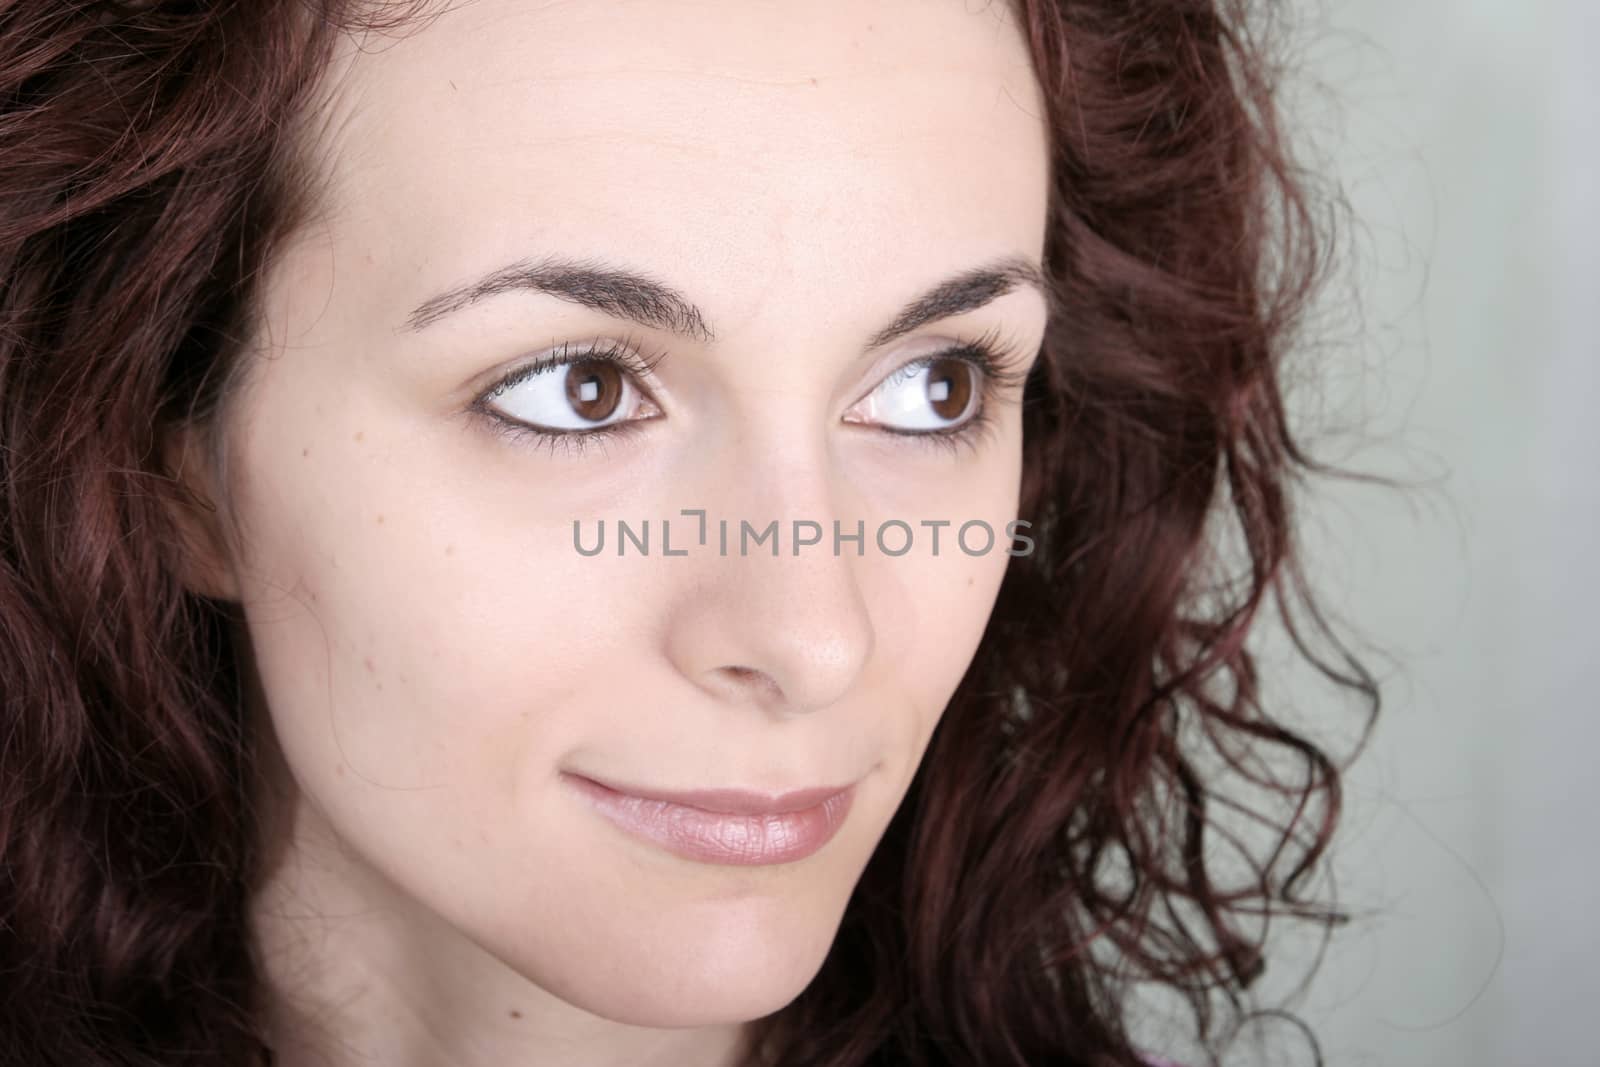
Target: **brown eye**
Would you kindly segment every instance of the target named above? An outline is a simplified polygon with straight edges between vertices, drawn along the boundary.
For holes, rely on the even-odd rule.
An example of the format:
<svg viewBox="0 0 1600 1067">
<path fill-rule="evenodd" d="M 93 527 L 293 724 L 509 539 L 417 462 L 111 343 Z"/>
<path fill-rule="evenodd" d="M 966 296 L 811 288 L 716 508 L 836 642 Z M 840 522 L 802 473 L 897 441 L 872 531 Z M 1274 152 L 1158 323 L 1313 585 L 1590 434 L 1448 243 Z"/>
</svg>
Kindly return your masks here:
<svg viewBox="0 0 1600 1067">
<path fill-rule="evenodd" d="M 846 421 L 878 423 L 900 433 L 951 431 L 972 420 L 979 409 L 983 372 L 972 360 L 950 356 L 937 356 L 906 364 L 889 375 L 845 417 Z"/>
<path fill-rule="evenodd" d="M 642 391 L 630 369 L 616 358 L 583 356 L 574 359 L 529 370 L 516 370 L 482 399 L 512 419 L 536 430 L 558 433 L 588 431 L 658 416 L 661 411 Z"/>
<path fill-rule="evenodd" d="M 574 413 L 588 421 L 603 421 L 613 414 L 624 393 L 623 373 L 615 363 L 598 360 L 578 360 L 569 365 L 565 378 L 566 397 Z"/>
<path fill-rule="evenodd" d="M 974 391 L 972 378 L 975 370 L 969 361 L 955 359 L 940 359 L 929 364 L 925 382 L 927 398 L 934 411 L 940 418 L 953 421 L 965 414 Z"/>
</svg>

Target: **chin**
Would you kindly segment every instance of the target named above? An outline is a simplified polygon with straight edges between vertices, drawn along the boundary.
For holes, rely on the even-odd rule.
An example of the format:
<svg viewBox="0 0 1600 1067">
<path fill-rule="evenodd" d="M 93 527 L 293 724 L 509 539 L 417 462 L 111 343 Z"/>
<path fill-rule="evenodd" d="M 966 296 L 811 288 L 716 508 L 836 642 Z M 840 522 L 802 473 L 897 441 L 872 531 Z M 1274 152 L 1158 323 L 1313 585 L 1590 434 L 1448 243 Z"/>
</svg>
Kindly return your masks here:
<svg viewBox="0 0 1600 1067">
<path fill-rule="evenodd" d="M 647 955 L 641 953 L 612 960 L 588 959 L 578 975 L 569 971 L 567 977 L 576 980 L 567 991 L 556 987 L 551 991 L 592 1014 L 623 1024 L 656 1029 L 694 1028 L 745 1023 L 779 1011 L 798 997 L 816 976 L 826 956 L 834 932 L 796 943 L 791 932 L 789 938 L 753 939 L 730 923 L 727 928 L 708 932 L 708 939 L 691 945 L 669 938 Z"/>
<path fill-rule="evenodd" d="M 592 1005 L 578 1005 L 593 1014 L 617 1023 L 651 1029 L 691 1029 L 744 1024 L 779 1011 L 800 995 L 809 982 L 783 983 L 773 987 L 708 988 L 688 981 L 662 989 L 642 990 L 624 998 L 612 997 Z"/>
</svg>

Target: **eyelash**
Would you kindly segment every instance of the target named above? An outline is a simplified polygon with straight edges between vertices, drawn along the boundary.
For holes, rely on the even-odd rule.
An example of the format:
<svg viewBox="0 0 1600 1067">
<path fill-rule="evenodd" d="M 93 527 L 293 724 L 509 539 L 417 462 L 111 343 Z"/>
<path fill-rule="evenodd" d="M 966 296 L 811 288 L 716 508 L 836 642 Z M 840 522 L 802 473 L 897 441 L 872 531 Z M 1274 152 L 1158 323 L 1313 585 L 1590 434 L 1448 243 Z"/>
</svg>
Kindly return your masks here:
<svg viewBox="0 0 1600 1067">
<path fill-rule="evenodd" d="M 538 374 L 578 360 L 596 360 L 613 363 L 635 378 L 635 387 L 643 391 L 638 379 L 646 378 L 668 353 L 665 349 L 642 355 L 630 340 L 607 339 L 599 345 L 575 350 L 565 342 L 544 357 L 514 369 L 474 400 L 473 409 L 489 419 L 492 430 L 510 439 L 548 449 L 553 456 L 557 448 L 576 455 L 637 432 L 655 417 L 625 420 L 594 429 L 553 431 L 540 429 L 505 417 L 490 406 L 487 401 Z M 952 346 L 904 364 L 883 379 L 950 358 L 973 366 L 981 379 L 979 408 L 968 420 L 950 429 L 909 431 L 880 426 L 872 429 L 898 437 L 921 439 L 924 443 L 955 453 L 964 446 L 976 450 L 993 427 L 990 406 L 1009 389 L 1025 384 L 1026 373 L 1006 367 L 1004 353 L 1012 346 L 1002 343 L 1000 329 L 994 328 L 979 337 L 959 337 Z"/>
<path fill-rule="evenodd" d="M 1001 330 L 996 327 L 977 337 L 965 337 L 958 335 L 953 345 L 902 365 L 883 380 L 919 367 L 949 359 L 961 361 L 975 367 L 981 380 L 979 404 L 973 415 L 963 423 L 947 429 L 910 431 L 879 426 L 873 429 L 899 438 L 919 439 L 920 443 L 955 454 L 964 448 L 975 451 L 984 443 L 995 426 L 990 406 L 1009 390 L 1026 384 L 1026 373 L 1008 366 L 1005 353 L 1016 347 L 1001 340 Z"/>
<path fill-rule="evenodd" d="M 616 440 L 638 431 L 647 419 L 626 420 L 595 429 L 555 431 L 539 429 L 508 418 L 492 409 L 487 401 L 539 374 L 578 360 L 597 360 L 611 363 L 621 368 L 637 380 L 647 377 L 668 353 L 665 349 L 642 355 L 629 337 L 619 341 L 608 338 L 597 345 L 575 351 L 570 343 L 562 343 L 546 356 L 510 371 L 474 401 L 473 408 L 488 419 L 494 431 L 515 441 L 545 448 L 553 455 L 558 448 L 579 455 L 592 446 L 603 447 L 607 440 Z"/>
</svg>

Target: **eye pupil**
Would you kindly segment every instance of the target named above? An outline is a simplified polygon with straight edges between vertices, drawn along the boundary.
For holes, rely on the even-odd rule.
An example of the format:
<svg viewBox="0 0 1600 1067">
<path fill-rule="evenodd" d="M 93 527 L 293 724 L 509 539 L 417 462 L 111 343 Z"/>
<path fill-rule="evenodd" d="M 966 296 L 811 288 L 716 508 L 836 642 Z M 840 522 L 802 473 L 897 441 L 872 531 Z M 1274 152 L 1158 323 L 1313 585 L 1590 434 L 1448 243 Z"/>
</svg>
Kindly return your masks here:
<svg viewBox="0 0 1600 1067">
<path fill-rule="evenodd" d="M 944 359 L 929 365 L 926 378 L 927 398 L 940 418 L 954 420 L 965 414 L 972 394 L 971 368 L 964 360 Z"/>
<path fill-rule="evenodd" d="M 578 360 L 569 365 L 565 381 L 566 396 L 574 412 L 587 420 L 598 421 L 608 418 L 614 411 L 624 391 L 620 370 L 615 364 L 600 360 Z"/>
</svg>

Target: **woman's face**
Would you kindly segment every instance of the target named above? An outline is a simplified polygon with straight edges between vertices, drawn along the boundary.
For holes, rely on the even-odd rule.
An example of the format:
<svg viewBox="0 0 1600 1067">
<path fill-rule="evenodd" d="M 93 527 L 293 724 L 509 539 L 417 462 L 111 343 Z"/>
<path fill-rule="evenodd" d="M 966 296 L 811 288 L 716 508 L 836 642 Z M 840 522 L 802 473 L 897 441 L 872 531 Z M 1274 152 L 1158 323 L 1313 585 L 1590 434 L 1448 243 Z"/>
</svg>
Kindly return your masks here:
<svg viewBox="0 0 1600 1067">
<path fill-rule="evenodd" d="M 1047 143 L 1026 45 L 1002 4 L 978 12 L 957 0 L 540 3 L 477 0 L 397 38 L 372 38 L 337 61 L 313 130 L 330 179 L 323 213 L 284 249 L 266 280 L 257 360 L 224 414 L 225 499 L 243 540 L 227 564 L 226 594 L 241 600 L 266 717 L 291 796 L 274 915 L 339 911 L 351 953 L 385 981 L 422 983 L 417 995 L 491 1005 L 498 1026 L 554 1006 L 636 1026 L 680 1029 L 750 1020 L 781 1008 L 818 972 L 850 896 L 978 645 L 1006 565 L 1020 479 L 1020 385 L 984 385 L 960 359 L 917 363 L 986 336 L 1011 374 L 1032 364 L 1044 333 L 1047 305 L 1020 265 L 1039 265 L 1046 225 Z M 697 857 L 620 828 L 575 783 L 574 774 L 649 790 L 855 788 L 836 834 L 805 856 Z M 918 300 L 954 277 L 999 266 L 999 281 L 951 287 L 908 330 L 873 348 Z M 594 350 L 647 364 L 557 366 L 492 394 L 509 371 Z M 604 426 L 611 436 L 544 438 L 500 432 L 516 420 L 555 431 Z M 618 555 L 618 519 L 650 538 Z M 775 519 L 778 546 L 753 540 Z"/>
</svg>

